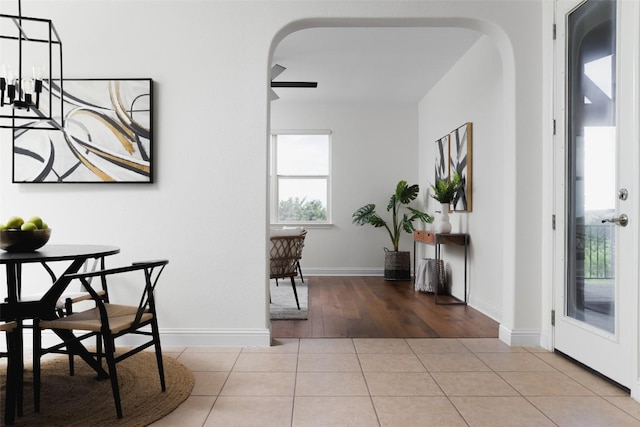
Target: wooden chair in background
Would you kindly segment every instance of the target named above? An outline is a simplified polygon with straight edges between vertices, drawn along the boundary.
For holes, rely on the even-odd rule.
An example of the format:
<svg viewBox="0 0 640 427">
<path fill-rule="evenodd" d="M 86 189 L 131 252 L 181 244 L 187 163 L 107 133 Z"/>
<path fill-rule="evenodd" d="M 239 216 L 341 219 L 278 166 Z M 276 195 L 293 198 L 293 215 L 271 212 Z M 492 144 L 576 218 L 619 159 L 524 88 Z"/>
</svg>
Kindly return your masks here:
<svg viewBox="0 0 640 427">
<path fill-rule="evenodd" d="M 304 245 L 304 241 L 306 236 L 306 229 L 302 234 L 296 235 L 271 235 L 270 264 L 270 279 L 290 278 L 298 310 L 300 308 L 296 287 L 294 278 L 298 276 L 299 263 Z"/>
</svg>

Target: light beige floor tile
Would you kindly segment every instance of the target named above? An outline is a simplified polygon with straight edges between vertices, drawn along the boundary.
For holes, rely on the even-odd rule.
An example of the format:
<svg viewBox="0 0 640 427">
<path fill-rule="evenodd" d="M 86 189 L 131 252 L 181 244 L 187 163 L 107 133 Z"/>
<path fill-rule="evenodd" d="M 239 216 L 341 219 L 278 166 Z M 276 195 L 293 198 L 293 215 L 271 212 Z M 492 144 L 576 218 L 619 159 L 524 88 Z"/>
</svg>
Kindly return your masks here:
<svg viewBox="0 0 640 427">
<path fill-rule="evenodd" d="M 256 397 L 220 396 L 216 402 L 204 426 L 205 427 L 221 427 L 242 426 L 279 427 L 291 425 L 291 418 L 293 402 L 293 397 Z"/>
<path fill-rule="evenodd" d="M 429 425 L 436 426 L 465 426 L 467 425 L 456 409 L 446 397 L 373 397 L 374 403 L 382 427 L 421 427 Z"/>
<path fill-rule="evenodd" d="M 190 346 L 185 349 L 185 352 L 192 353 L 230 353 L 239 354 L 243 347 L 228 346 Z"/>
<path fill-rule="evenodd" d="M 454 371 L 490 371 L 490 368 L 474 354 L 469 352 L 463 353 L 432 353 L 418 354 L 419 359 L 420 359 L 429 372 Z"/>
<path fill-rule="evenodd" d="M 600 396 L 611 396 L 628 397 L 629 393 L 617 386 L 593 373 L 585 370 L 580 371 L 572 371 L 564 373 L 568 376 Z"/>
<path fill-rule="evenodd" d="M 300 340 L 297 338 L 273 338 L 272 341 L 271 346 L 267 347 L 261 347 L 257 346 L 249 347 L 244 347 L 242 350 L 243 353 L 287 353 L 294 354 L 298 353 L 299 349 L 299 344 Z"/>
<path fill-rule="evenodd" d="M 230 373 L 228 378 L 220 394 L 222 396 L 294 396 L 295 373 L 289 372 L 234 372 Z"/>
<path fill-rule="evenodd" d="M 569 372 L 584 371 L 585 369 L 578 364 L 558 354 L 548 352 L 546 353 L 536 353 L 535 356 L 562 372 Z"/>
<path fill-rule="evenodd" d="M 414 352 L 419 354 L 426 353 L 459 353 L 457 352 L 466 353 L 471 351 L 457 339 L 453 338 L 417 338 L 415 339 L 408 339 L 406 340 L 408 344 L 414 351 Z"/>
<path fill-rule="evenodd" d="M 341 353 L 356 353 L 351 339 L 300 339 L 300 353 L 328 354 Z"/>
<path fill-rule="evenodd" d="M 552 421 L 561 426 L 574 426 L 578 427 L 595 426 L 614 426 L 618 427 L 631 426 L 639 426 L 640 422 L 602 398 L 598 397 L 572 396 L 545 396 L 528 398 L 535 406 L 549 417 Z"/>
<path fill-rule="evenodd" d="M 360 372 L 299 372 L 296 379 L 295 396 L 369 396 L 369 392 L 362 373 Z"/>
<path fill-rule="evenodd" d="M 459 341 L 471 351 L 475 353 L 486 352 L 523 352 L 527 351 L 520 347 L 513 347 L 509 346 L 497 338 L 460 338 Z"/>
<path fill-rule="evenodd" d="M 500 375 L 519 392 L 524 396 L 592 396 L 593 394 L 590 390 L 560 372 L 501 372 Z"/>
<path fill-rule="evenodd" d="M 555 371 L 557 370 L 534 355 L 527 352 L 517 353 L 476 353 L 476 356 L 486 363 L 489 367 L 495 371 Z"/>
<path fill-rule="evenodd" d="M 534 406 L 525 399 L 521 397 L 452 397 L 451 400 L 453 404 L 463 416 L 469 425 L 476 427 L 511 427 L 515 425 L 519 427 L 548 426 L 556 425 L 546 416 Z"/>
<path fill-rule="evenodd" d="M 426 373 L 414 373 L 416 372 L 404 373 L 368 372 L 365 375 L 371 396 L 411 397 L 414 396 L 442 396 L 445 395 L 430 374 Z"/>
<path fill-rule="evenodd" d="M 605 399 L 635 418 L 640 420 L 640 403 L 636 401 L 628 396 L 626 397 L 608 396 L 603 398 Z"/>
<path fill-rule="evenodd" d="M 168 357 L 170 357 L 177 360 L 180 355 L 184 353 L 180 352 L 165 352 L 163 349 L 162 355 Z"/>
<path fill-rule="evenodd" d="M 518 393 L 506 382 L 494 372 L 435 372 L 431 374 L 447 396 L 513 396 Z"/>
<path fill-rule="evenodd" d="M 361 363 L 363 372 L 426 372 L 426 369 L 415 354 L 359 354 L 360 363 Z"/>
<path fill-rule="evenodd" d="M 216 399 L 216 396 L 195 396 L 191 395 L 184 402 L 168 415 L 149 426 L 154 427 L 173 427 L 177 426 L 186 427 L 201 427 L 204 423 L 212 408 Z"/>
<path fill-rule="evenodd" d="M 238 353 L 218 353 L 184 352 L 177 360 L 192 371 L 220 371 L 229 372 L 235 364 L 238 357 Z"/>
<path fill-rule="evenodd" d="M 234 371 L 253 372 L 295 372 L 296 368 L 298 355 L 296 354 L 246 353 L 241 353 L 233 369 Z"/>
<path fill-rule="evenodd" d="M 348 427 L 379 427 L 376 415 L 370 397 L 296 397 L 293 415 L 293 427 L 312 427 L 316 426 L 321 427 L 335 426 Z"/>
<path fill-rule="evenodd" d="M 640 404 L 629 397 L 627 393 L 561 356 L 537 347 L 509 347 L 497 339 L 280 339 L 273 347 L 164 347 L 164 355 L 175 358 L 194 372 L 196 382 L 190 397 L 172 413 L 151 426 L 232 426 L 236 425 L 285 426 L 365 426 L 458 425 L 464 416 L 469 426 L 511 426 L 516 419 L 518 426 L 551 425 L 550 420 L 561 426 L 613 426 L 640 425 Z M 475 371 L 489 368 L 487 364 L 499 372 Z M 378 423 L 372 399 L 380 419 Z"/>
<path fill-rule="evenodd" d="M 300 354 L 298 357 L 298 372 L 361 372 L 360 364 L 355 353 L 351 354 Z"/>
<path fill-rule="evenodd" d="M 162 347 L 162 351 L 163 355 L 167 353 L 181 353 L 185 351 L 190 347 L 182 346 L 167 346 L 163 345 Z M 146 349 L 144 350 L 147 351 L 154 351 L 154 347 L 153 346 Z"/>
<path fill-rule="evenodd" d="M 531 353 L 540 354 L 540 353 L 543 354 L 547 353 L 550 354 L 552 353 L 548 350 L 538 346 L 523 346 L 522 348 L 527 351 Z"/>
<path fill-rule="evenodd" d="M 194 371 L 193 373 L 195 380 L 194 388 L 192 389 L 191 396 L 198 396 L 202 395 L 207 396 L 215 396 L 219 394 L 229 374 L 226 372 L 212 372 Z"/>
<path fill-rule="evenodd" d="M 357 352 L 361 354 L 368 353 L 393 354 L 400 353 L 413 353 L 411 348 L 404 339 L 397 338 L 383 338 L 379 339 L 373 338 L 357 338 L 353 340 Z"/>
</svg>

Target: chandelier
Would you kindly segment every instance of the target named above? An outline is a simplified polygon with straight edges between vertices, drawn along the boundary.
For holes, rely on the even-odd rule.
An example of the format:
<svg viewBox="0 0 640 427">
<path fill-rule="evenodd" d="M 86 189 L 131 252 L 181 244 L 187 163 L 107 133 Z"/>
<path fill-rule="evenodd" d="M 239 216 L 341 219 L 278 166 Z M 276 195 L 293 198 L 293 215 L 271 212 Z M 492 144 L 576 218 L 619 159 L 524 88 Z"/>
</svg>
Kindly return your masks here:
<svg viewBox="0 0 640 427">
<path fill-rule="evenodd" d="M 17 0 L 17 14 L 0 14 L 0 128 L 23 129 L 62 129 L 64 125 L 63 120 L 63 98 L 62 42 L 51 20 L 47 19 L 23 16 L 21 0 Z M 54 111 L 59 101 L 59 109 Z"/>
</svg>

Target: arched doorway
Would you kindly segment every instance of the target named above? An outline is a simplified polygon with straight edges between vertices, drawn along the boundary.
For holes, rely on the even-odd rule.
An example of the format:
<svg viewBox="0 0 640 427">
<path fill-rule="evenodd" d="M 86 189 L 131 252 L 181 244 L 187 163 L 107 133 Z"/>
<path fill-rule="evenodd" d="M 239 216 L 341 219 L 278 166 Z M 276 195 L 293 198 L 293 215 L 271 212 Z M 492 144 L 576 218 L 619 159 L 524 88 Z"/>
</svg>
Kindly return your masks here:
<svg viewBox="0 0 640 427">
<path fill-rule="evenodd" d="M 370 104 L 366 106 L 366 101 L 362 103 L 351 103 L 349 107 L 345 107 L 346 102 L 339 106 L 335 104 L 331 105 L 326 104 L 322 105 L 317 104 L 315 107 L 316 113 L 322 109 L 325 113 L 329 111 L 343 117 L 348 117 L 351 122 L 357 121 L 354 116 L 365 110 L 372 115 L 369 118 L 368 123 L 375 123 L 381 121 L 387 120 L 392 117 L 396 118 L 390 109 L 382 112 L 380 105 L 373 106 Z M 502 262 L 502 269 L 498 269 L 499 280 L 491 282 L 499 284 L 499 290 L 485 290 L 489 293 L 494 292 L 494 301 L 500 301 L 492 307 L 490 303 L 483 306 L 483 300 L 476 300 L 475 303 L 481 305 L 485 312 L 490 311 L 499 321 L 503 321 L 505 316 L 509 319 L 509 306 L 513 306 L 513 301 L 508 301 L 509 296 L 513 297 L 513 292 L 502 292 L 502 284 L 509 282 L 504 279 L 513 269 L 513 265 Z M 413 177 L 424 186 L 430 177 L 431 170 L 428 165 L 429 160 L 416 159 L 419 157 L 429 158 L 428 148 L 423 147 L 432 136 L 427 132 L 423 132 L 424 135 L 421 140 L 419 135 L 414 141 L 407 143 L 407 147 L 414 147 L 413 152 L 418 154 L 414 160 L 416 162 L 406 161 L 404 165 L 400 164 L 406 167 L 408 163 L 415 166 L 417 170 Z M 297 100 L 294 107 L 297 111 L 295 124 L 281 124 L 288 122 L 281 120 L 281 114 L 284 109 L 279 106 L 272 105 L 270 113 L 271 120 L 270 120 L 272 128 L 288 128 L 292 127 L 297 128 L 316 128 L 320 127 L 308 118 L 313 116 L 317 119 L 318 115 L 309 113 L 307 118 L 304 118 L 300 108 L 301 103 L 299 97 L 305 95 L 301 90 L 296 96 Z M 335 242 L 341 239 L 348 241 L 356 240 L 359 238 L 357 233 L 361 231 L 350 225 L 350 209 L 359 206 L 357 202 L 353 202 L 352 204 L 345 207 L 340 217 L 345 222 L 338 227 L 327 230 L 321 230 L 317 233 L 327 234 L 334 233 L 337 240 L 330 244 L 329 247 L 338 247 Z M 443 30 L 452 31 L 454 27 L 458 27 L 458 31 L 464 32 L 472 29 L 480 34 L 492 33 L 495 29 L 474 21 L 466 21 L 443 20 L 439 21 L 422 22 L 422 28 L 430 28 L 437 27 Z M 312 30 L 303 30 L 295 34 L 302 34 L 306 31 L 313 32 L 311 31 L 321 32 L 319 27 L 324 27 L 315 20 L 313 23 L 309 22 L 305 23 L 297 23 L 282 31 L 279 37 L 274 42 L 272 48 L 272 63 L 286 56 L 278 57 L 277 52 L 277 47 L 280 41 L 286 42 L 287 36 L 294 37 L 291 33 L 298 29 L 305 28 L 312 28 Z M 511 175 L 515 172 L 511 170 L 514 162 L 504 160 L 514 154 L 513 147 L 502 147 L 499 151 L 501 156 L 500 161 L 504 169 L 499 172 L 500 175 Z M 375 126 L 367 126 L 365 124 L 362 133 L 365 134 L 368 141 L 372 141 L 372 136 L 379 137 L 383 141 L 379 143 L 383 145 L 386 137 L 386 145 L 394 145 L 388 141 L 394 141 L 390 135 L 383 135 L 379 129 L 370 129 Z M 514 72 L 502 63 L 501 68 L 501 80 L 499 84 L 502 90 L 506 92 L 512 80 L 509 71 Z M 397 21 L 391 22 L 387 25 L 376 22 L 377 30 L 392 31 L 396 29 L 400 31 L 408 29 L 402 27 L 402 24 Z M 413 107 L 405 107 L 405 112 L 409 111 L 413 108 L 414 111 L 408 114 L 413 114 L 414 125 L 416 128 L 420 126 L 420 110 L 419 105 L 420 95 L 418 99 Z M 500 124 L 496 126 L 497 135 L 507 135 L 513 127 L 513 123 L 509 124 L 505 122 L 504 118 L 501 118 Z M 508 43 L 504 42 L 506 46 L 497 46 L 501 43 L 496 43 L 495 40 L 489 37 L 485 37 L 496 51 L 498 56 L 498 61 L 503 55 L 503 51 L 508 49 Z M 340 29 L 332 28 L 322 28 L 322 30 L 335 31 L 347 29 L 351 31 L 367 31 L 367 29 L 359 28 L 351 26 L 345 21 L 339 23 Z M 501 235 L 510 225 L 511 220 L 507 217 L 501 226 L 500 235 L 493 235 L 500 240 L 509 241 L 510 237 Z M 352 271 L 346 271 L 347 274 L 357 274 L 358 270 L 363 270 L 353 266 L 363 266 L 362 261 L 358 265 L 358 261 L 363 259 L 360 255 L 356 254 L 352 265 Z M 393 185 L 389 184 L 391 178 L 384 180 L 380 180 L 374 184 L 379 188 L 375 191 L 381 192 L 380 188 L 386 188 Z M 504 97 L 500 99 L 501 107 L 508 115 L 508 97 Z M 363 166 L 361 165 L 363 169 L 372 168 L 372 175 L 376 170 L 380 170 L 380 164 L 376 167 L 371 167 L 372 159 L 367 158 L 368 164 Z M 351 155 L 355 155 L 360 154 L 362 159 L 363 150 L 354 149 Z M 301 77 L 293 74 L 286 79 L 296 80 Z M 503 254 L 498 254 L 497 258 L 508 257 L 508 250 Z M 334 251 L 329 251 L 325 248 L 323 253 L 329 254 L 329 259 Z M 510 207 L 505 205 L 502 212 L 508 212 Z M 326 23 L 328 27 L 336 26 L 335 22 L 331 23 Z M 478 270 L 476 277 L 483 274 L 482 270 Z M 285 101 L 281 98 L 278 102 L 283 105 Z M 411 244 L 410 237 L 404 244 Z M 363 118 L 362 123 L 367 123 L 367 120 Z M 368 230 L 368 234 L 373 234 L 372 230 Z M 407 23 L 415 26 L 415 22 Z M 353 114 L 354 109 L 359 113 Z M 308 78 L 314 80 L 313 75 Z M 353 159 L 358 157 L 352 157 L 351 163 L 353 163 Z M 482 215 L 479 211 L 476 215 Z M 295 60 L 290 63 L 296 64 Z M 459 27 L 467 28 L 461 30 Z M 505 62 L 509 65 L 509 60 Z M 318 83 L 322 86 L 322 81 Z M 368 152 L 366 156 L 371 156 Z M 377 107 L 378 111 L 372 111 L 376 109 Z M 484 212 L 485 215 L 490 213 Z M 362 25 L 362 21 L 358 24 Z M 462 53 L 466 53 L 465 49 Z M 288 59 L 292 59 L 291 55 Z M 274 120 L 279 123 L 274 123 Z M 329 124 L 329 121 L 324 122 Z M 438 130 L 433 131 L 438 133 Z M 508 200 L 507 204 L 511 203 Z"/>
</svg>

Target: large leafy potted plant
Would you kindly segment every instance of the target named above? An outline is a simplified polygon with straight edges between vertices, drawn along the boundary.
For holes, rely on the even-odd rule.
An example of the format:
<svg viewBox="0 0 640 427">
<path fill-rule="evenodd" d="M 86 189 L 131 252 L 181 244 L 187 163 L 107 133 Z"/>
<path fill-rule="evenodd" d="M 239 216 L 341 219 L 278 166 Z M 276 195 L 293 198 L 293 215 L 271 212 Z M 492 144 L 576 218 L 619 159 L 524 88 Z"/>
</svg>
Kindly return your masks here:
<svg viewBox="0 0 640 427">
<path fill-rule="evenodd" d="M 410 253 L 406 251 L 399 251 L 399 244 L 402 231 L 409 233 L 414 231 L 413 221 L 419 220 L 430 224 L 434 219 L 428 214 L 408 206 L 419 195 L 419 188 L 417 184 L 409 186 L 406 181 L 402 180 L 397 183 L 395 193 L 391 196 L 386 210 L 392 213 L 392 218 L 390 224 L 377 213 L 375 204 L 368 204 L 360 208 L 352 215 L 354 224 L 361 225 L 369 224 L 377 228 L 384 227 L 387 231 L 392 242 L 393 250 L 385 248 L 385 264 L 384 277 L 388 280 L 407 280 L 411 279 L 410 264 Z M 410 212 L 402 213 L 403 207 Z"/>
</svg>

